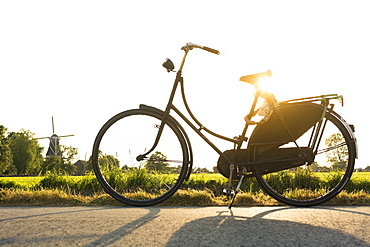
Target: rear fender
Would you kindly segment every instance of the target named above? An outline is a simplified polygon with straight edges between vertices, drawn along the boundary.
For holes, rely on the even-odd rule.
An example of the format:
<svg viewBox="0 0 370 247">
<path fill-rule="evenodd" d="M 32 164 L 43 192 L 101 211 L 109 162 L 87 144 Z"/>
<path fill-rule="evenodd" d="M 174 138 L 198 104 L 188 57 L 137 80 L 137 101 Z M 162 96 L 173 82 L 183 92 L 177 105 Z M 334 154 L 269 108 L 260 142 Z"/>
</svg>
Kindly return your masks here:
<svg viewBox="0 0 370 247">
<path fill-rule="evenodd" d="M 356 157 L 357 160 L 358 158 L 358 147 L 357 140 L 355 136 L 355 129 L 354 125 L 351 125 L 346 122 L 339 114 L 333 111 L 330 112 L 341 121 L 346 128 L 347 130 L 350 134 L 352 141 L 354 145 Z"/>
</svg>

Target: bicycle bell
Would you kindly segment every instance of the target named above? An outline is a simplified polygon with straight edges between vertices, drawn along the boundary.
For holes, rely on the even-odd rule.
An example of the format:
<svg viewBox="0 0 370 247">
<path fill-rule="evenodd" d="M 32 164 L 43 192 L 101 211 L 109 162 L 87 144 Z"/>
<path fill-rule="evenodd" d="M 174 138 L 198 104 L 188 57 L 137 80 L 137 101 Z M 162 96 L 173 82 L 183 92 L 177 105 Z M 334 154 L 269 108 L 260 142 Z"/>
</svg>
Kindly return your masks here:
<svg viewBox="0 0 370 247">
<path fill-rule="evenodd" d="M 166 58 L 165 62 L 161 65 L 167 69 L 167 72 L 173 71 L 175 67 L 172 61 L 168 58 Z"/>
</svg>

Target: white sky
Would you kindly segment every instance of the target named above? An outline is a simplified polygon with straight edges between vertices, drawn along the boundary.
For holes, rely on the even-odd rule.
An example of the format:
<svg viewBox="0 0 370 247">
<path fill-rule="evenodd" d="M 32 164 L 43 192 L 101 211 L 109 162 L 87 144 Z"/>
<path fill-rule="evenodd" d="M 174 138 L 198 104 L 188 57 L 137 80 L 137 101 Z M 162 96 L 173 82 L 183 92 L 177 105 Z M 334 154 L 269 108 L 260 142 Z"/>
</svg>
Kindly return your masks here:
<svg viewBox="0 0 370 247">
<path fill-rule="evenodd" d="M 365 167 L 370 165 L 369 132 L 366 100 L 370 79 L 370 37 L 368 33 L 370 20 L 367 1 L 207 1 L 203 0 L 171 1 L 49 1 L 0 1 L 0 58 L 1 108 L 0 123 L 10 131 L 29 130 L 38 137 L 51 136 L 51 117 L 54 116 L 56 135 L 76 135 L 61 140 L 61 144 L 78 148 L 80 160 L 90 156 L 94 139 L 101 126 L 113 115 L 124 110 L 137 107 L 141 102 L 164 109 L 175 74 L 169 74 L 160 66 L 166 57 L 170 57 L 178 68 L 183 54 L 180 48 L 188 42 L 198 43 L 220 50 L 219 56 L 200 50 L 194 50 L 189 55 L 183 71 L 189 103 L 195 114 L 206 127 L 218 133 L 232 137 L 240 134 L 244 116 L 248 112 L 253 90 L 249 85 L 238 81 L 240 76 L 272 69 L 278 100 L 332 93 L 344 94 L 346 107 L 342 108 L 338 104 L 335 109 L 350 123 L 355 124 L 360 156 L 355 167 Z M 214 167 L 218 157 L 200 138 L 191 135 L 196 167 Z M 231 144 L 221 142 L 224 149 L 232 149 Z M 48 141 L 44 140 L 39 143 L 47 149 Z"/>
</svg>

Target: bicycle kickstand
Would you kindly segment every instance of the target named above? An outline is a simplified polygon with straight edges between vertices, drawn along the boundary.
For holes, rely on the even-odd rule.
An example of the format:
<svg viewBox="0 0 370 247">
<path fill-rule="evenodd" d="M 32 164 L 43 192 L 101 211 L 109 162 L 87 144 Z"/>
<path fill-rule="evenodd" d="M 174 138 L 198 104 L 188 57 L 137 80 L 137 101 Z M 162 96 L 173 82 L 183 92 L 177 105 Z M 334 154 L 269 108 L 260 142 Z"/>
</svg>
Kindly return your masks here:
<svg viewBox="0 0 370 247">
<path fill-rule="evenodd" d="M 240 179 L 236 188 L 233 194 L 232 199 L 228 207 L 230 210 L 231 208 L 233 203 L 240 188 L 240 187 L 245 175 L 243 174 Z"/>
<path fill-rule="evenodd" d="M 228 196 L 227 197 L 228 200 L 230 195 L 231 196 L 232 196 L 234 192 L 232 189 L 232 178 L 235 167 L 232 163 L 229 168 L 230 168 L 229 177 L 228 185 L 227 189 L 224 189 L 223 191 L 224 195 Z"/>
</svg>

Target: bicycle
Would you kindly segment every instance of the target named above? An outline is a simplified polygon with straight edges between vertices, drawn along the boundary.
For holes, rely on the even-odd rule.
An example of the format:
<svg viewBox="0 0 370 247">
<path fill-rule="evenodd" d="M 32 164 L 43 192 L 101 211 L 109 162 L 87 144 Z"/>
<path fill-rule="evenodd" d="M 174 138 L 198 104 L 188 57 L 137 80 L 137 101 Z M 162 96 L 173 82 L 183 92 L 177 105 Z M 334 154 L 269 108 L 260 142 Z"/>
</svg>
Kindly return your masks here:
<svg viewBox="0 0 370 247">
<path fill-rule="evenodd" d="M 231 201 L 228 208 L 231 207 L 244 179 L 254 177 L 265 192 L 279 202 L 294 206 L 313 206 L 327 201 L 336 196 L 347 184 L 353 172 L 355 160 L 357 156 L 357 142 L 354 133 L 354 126 L 349 124 L 333 110 L 334 106 L 331 100 L 338 100 L 343 103 L 343 96 L 334 94 L 295 99 L 279 102 L 274 95 L 260 88 L 259 79 L 271 76 L 271 71 L 241 77 L 240 80 L 248 83 L 255 87 L 254 99 L 250 110 L 245 119 L 246 123 L 240 136 L 231 138 L 220 135 L 206 128 L 193 114 L 186 100 L 182 70 L 189 51 L 198 48 L 218 55 L 218 50 L 188 42 L 182 49 L 185 53 L 177 72 L 171 60 L 167 59 L 163 64 L 167 71 L 176 73 L 174 84 L 165 110 L 142 104 L 139 108 L 124 111 L 114 116 L 105 123 L 98 133 L 94 142 L 92 154 L 93 169 L 99 182 L 107 193 L 120 202 L 134 206 L 149 206 L 162 202 L 170 197 L 177 191 L 184 181 L 189 179 L 193 164 L 193 155 L 191 143 L 187 134 L 175 116 L 183 121 L 220 155 L 217 165 L 219 172 L 229 180 L 224 193 Z M 205 136 L 204 132 L 231 143 L 233 148 L 223 152 Z M 182 101 L 190 120 L 173 104 L 175 94 L 180 86 Z M 250 126 L 255 127 L 248 139 L 246 133 Z M 234 188 L 234 180 L 239 180 Z M 258 116 L 263 119 L 255 121 Z"/>
</svg>

